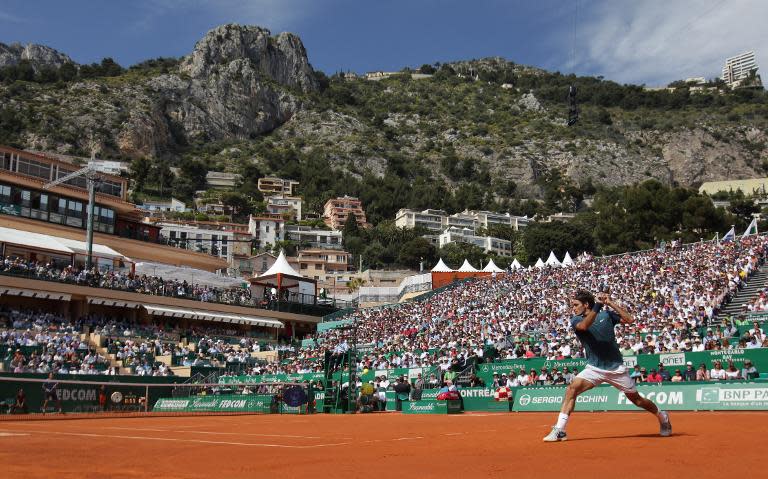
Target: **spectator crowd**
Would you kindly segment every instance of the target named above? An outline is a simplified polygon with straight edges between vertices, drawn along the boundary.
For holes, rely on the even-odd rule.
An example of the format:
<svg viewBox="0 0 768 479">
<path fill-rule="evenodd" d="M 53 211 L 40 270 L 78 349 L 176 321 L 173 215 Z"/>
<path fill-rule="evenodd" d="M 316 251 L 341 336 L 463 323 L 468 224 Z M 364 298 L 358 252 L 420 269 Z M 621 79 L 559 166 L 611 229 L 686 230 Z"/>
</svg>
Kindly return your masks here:
<svg viewBox="0 0 768 479">
<path fill-rule="evenodd" d="M 357 342 L 366 352 L 357 369 L 438 367 L 443 371 L 474 362 L 524 358 L 566 359 L 583 357 L 583 350 L 569 324 L 570 314 L 568 299 L 572 292 L 582 288 L 592 291 L 609 290 L 611 296 L 626 306 L 636 319 L 634 324 L 616 326 L 616 336 L 623 353 L 629 355 L 718 350 L 740 347 L 768 347 L 768 342 L 762 334 L 747 333 L 742 337 L 731 338 L 736 330 L 734 322 L 714 327 L 712 321 L 721 305 L 729 300 L 764 260 L 768 251 L 768 240 L 754 235 L 737 242 L 709 242 L 604 258 L 584 257 L 574 266 L 520 269 L 492 278 L 477 279 L 446 290 L 427 299 L 397 306 L 358 310 L 341 319 L 353 319 L 357 324 Z M 289 364 L 274 365 L 272 371 L 299 372 L 317 369 L 316 359 L 328 351 L 338 354 L 350 346 L 350 330 L 331 329 L 318 334 L 312 347 L 300 349 Z"/>
<path fill-rule="evenodd" d="M 43 280 L 64 282 L 93 287 L 114 289 L 158 296 L 176 297 L 200 301 L 249 306 L 257 306 L 257 302 L 252 296 L 249 288 L 218 288 L 206 285 L 193 284 L 186 281 L 168 280 L 161 277 L 148 275 L 137 275 L 116 270 L 102 271 L 95 267 L 87 269 L 69 265 L 61 267 L 57 264 L 31 261 L 16 257 L 4 257 L 0 266 L 0 273 L 22 275 Z"/>
</svg>

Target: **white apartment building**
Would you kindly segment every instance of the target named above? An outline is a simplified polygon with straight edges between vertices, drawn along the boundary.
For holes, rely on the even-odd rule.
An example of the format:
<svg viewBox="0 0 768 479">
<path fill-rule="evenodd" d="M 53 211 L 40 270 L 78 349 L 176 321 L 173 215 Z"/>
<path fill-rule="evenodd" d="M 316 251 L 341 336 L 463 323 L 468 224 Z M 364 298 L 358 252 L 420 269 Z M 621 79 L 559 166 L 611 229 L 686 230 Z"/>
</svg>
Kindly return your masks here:
<svg viewBox="0 0 768 479">
<path fill-rule="evenodd" d="M 447 217 L 447 213 L 442 210 L 427 209 L 420 212 L 408 209 L 401 209 L 396 213 L 395 226 L 402 228 L 414 228 L 420 226 L 435 232 L 442 232 L 444 229 L 443 222 L 443 218 Z"/>
<path fill-rule="evenodd" d="M 206 175 L 206 182 L 209 189 L 230 190 L 234 188 L 241 177 L 241 175 L 232 173 L 208 171 Z"/>
<path fill-rule="evenodd" d="M 487 236 L 476 236 L 473 229 L 467 228 L 462 228 L 450 227 L 438 236 L 438 246 L 441 248 L 451 243 L 458 242 L 473 244 L 481 248 L 485 251 L 504 256 L 511 256 L 513 251 L 512 245 L 511 241 Z"/>
<path fill-rule="evenodd" d="M 759 69 L 756 62 L 754 51 L 749 51 L 726 59 L 722 72 L 722 78 L 730 87 L 738 86 L 742 80 L 746 79 L 751 71 Z"/>
<path fill-rule="evenodd" d="M 463 212 L 472 216 L 477 220 L 479 226 L 487 228 L 491 225 L 496 224 L 508 226 L 517 231 L 528 226 L 531 221 L 531 219 L 526 216 L 516 216 L 509 213 L 497 213 L 486 211 L 476 211 L 472 210 Z"/>
<path fill-rule="evenodd" d="M 172 197 L 169 201 L 146 201 L 142 204 L 137 206 L 136 208 L 153 213 L 156 212 L 186 212 L 187 210 L 185 203 Z"/>
<path fill-rule="evenodd" d="M 294 225 L 286 225 L 284 235 L 286 240 L 290 240 L 302 245 L 308 245 L 313 248 L 327 249 L 342 250 L 342 231 L 316 229 L 308 226 Z"/>
<path fill-rule="evenodd" d="M 491 225 L 496 224 L 509 226 L 516 231 L 527 226 L 531 220 L 525 216 L 521 217 L 505 213 L 497 213 L 486 211 L 467 210 L 449 216 L 445 211 L 428 209 L 420 212 L 408 209 L 401 209 L 396 214 L 395 223 L 397 227 L 411 228 L 421 226 L 433 232 L 439 233 L 450 227 L 467 228 L 474 231 L 479 227 L 487 228 Z"/>
<path fill-rule="evenodd" d="M 284 234 L 284 220 L 275 218 L 265 217 L 260 217 L 251 215 L 249 218 L 248 231 L 257 243 L 259 248 L 267 248 L 274 245 L 278 241 L 282 241 L 285 239 Z"/>
<path fill-rule="evenodd" d="M 219 226 L 211 224 L 200 224 L 193 222 L 188 223 L 180 222 L 168 222 L 160 221 L 154 224 L 161 227 L 160 235 L 167 240 L 169 245 L 213 255 L 226 260 L 229 264 L 233 263 L 234 246 L 237 233 L 236 229 L 223 225 Z"/>
<path fill-rule="evenodd" d="M 273 177 L 258 178 L 257 186 L 258 190 L 266 196 L 277 194 L 292 196 L 294 195 L 296 189 L 300 183 L 297 181 Z"/>
<path fill-rule="evenodd" d="M 267 203 L 266 208 L 268 213 L 277 215 L 281 215 L 288 213 L 292 215 L 295 220 L 300 221 L 302 218 L 302 198 L 281 194 L 267 197 Z"/>
</svg>

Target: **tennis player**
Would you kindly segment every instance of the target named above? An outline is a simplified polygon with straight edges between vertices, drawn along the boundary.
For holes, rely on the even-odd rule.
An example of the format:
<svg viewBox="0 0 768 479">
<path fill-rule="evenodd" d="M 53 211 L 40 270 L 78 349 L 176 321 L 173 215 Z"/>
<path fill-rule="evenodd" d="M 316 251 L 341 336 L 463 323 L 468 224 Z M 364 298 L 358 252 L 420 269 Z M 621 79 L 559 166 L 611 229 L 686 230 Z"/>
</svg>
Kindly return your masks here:
<svg viewBox="0 0 768 479">
<path fill-rule="evenodd" d="M 636 405 L 655 415 L 660 422 L 660 435 L 666 437 L 673 433 L 668 413 L 659 410 L 655 403 L 639 395 L 633 381 L 630 377 L 616 342 L 614 327 L 620 322 L 629 324 L 634 322 L 634 318 L 619 304 L 611 299 L 607 293 L 599 293 L 596 301 L 592 293 L 584 290 L 578 290 L 570 301 L 573 315 L 570 322 L 586 352 L 587 366 L 582 372 L 578 374 L 566 391 L 557 423 L 543 440 L 547 442 L 566 441 L 566 427 L 570 416 L 574 409 L 577 397 L 581 394 L 604 382 L 610 384 L 624 393 L 626 397 Z M 613 311 L 602 310 L 604 306 L 609 306 Z"/>
</svg>

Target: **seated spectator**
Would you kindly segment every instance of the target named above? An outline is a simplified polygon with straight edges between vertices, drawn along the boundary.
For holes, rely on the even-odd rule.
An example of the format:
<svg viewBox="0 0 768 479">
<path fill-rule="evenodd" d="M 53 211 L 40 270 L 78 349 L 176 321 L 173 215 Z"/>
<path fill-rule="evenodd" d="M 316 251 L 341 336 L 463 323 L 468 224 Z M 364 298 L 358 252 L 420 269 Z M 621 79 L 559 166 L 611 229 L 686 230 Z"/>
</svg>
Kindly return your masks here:
<svg viewBox="0 0 768 479">
<path fill-rule="evenodd" d="M 744 379 L 751 380 L 759 378 L 759 373 L 752 363 L 750 359 L 746 359 L 744 362 L 744 366 L 741 371 L 741 377 Z"/>
<path fill-rule="evenodd" d="M 658 368 L 658 374 L 662 377 L 662 381 L 667 382 L 671 380 L 671 376 L 669 372 L 662 363 L 659 363 Z"/>
<path fill-rule="evenodd" d="M 736 368 L 733 362 L 734 361 L 729 361 L 729 365 L 726 371 L 726 379 L 729 380 L 735 380 L 742 379 L 739 369 Z"/>
<path fill-rule="evenodd" d="M 671 378 L 671 382 L 680 382 L 684 381 L 684 378 L 680 369 L 676 369 L 674 374 Z"/>
<path fill-rule="evenodd" d="M 709 380 L 726 380 L 726 371 L 722 367 L 722 362 L 718 360 L 714 362 L 714 367 L 709 373 Z"/>
<path fill-rule="evenodd" d="M 646 382 L 651 383 L 655 383 L 660 384 L 663 380 L 662 376 L 655 370 L 657 369 L 651 369 L 650 373 L 647 377 Z"/>
<path fill-rule="evenodd" d="M 690 360 L 686 364 L 686 368 L 684 372 L 683 373 L 683 377 L 685 381 L 693 381 L 697 380 L 696 377 L 697 373 L 695 369 L 693 368 L 693 364 Z"/>
</svg>

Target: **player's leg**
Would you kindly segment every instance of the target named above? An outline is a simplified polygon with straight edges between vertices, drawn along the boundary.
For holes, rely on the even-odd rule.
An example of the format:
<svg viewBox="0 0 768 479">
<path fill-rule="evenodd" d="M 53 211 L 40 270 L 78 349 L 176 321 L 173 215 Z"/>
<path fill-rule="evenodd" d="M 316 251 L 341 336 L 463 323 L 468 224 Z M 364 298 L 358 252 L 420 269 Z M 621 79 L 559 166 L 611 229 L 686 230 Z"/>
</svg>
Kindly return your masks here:
<svg viewBox="0 0 768 479">
<path fill-rule="evenodd" d="M 643 397 L 636 391 L 632 392 L 625 392 L 626 397 L 634 404 L 655 415 L 659 421 L 660 425 L 660 435 L 666 437 L 672 435 L 672 428 L 669 414 L 665 411 L 661 411 L 653 401 Z"/>
<path fill-rule="evenodd" d="M 624 393 L 627 398 L 635 405 L 655 415 L 659 421 L 660 425 L 660 433 L 663 437 L 671 435 L 672 429 L 668 413 L 665 411 L 660 411 L 654 402 L 641 396 L 637 391 L 634 381 L 629 375 L 624 367 L 605 379 L 606 381 Z"/>
<path fill-rule="evenodd" d="M 553 442 L 566 440 L 567 436 L 565 431 L 569 417 L 574 410 L 577 397 L 581 394 L 593 388 L 596 384 L 589 379 L 577 376 L 574 380 L 568 387 L 566 391 L 556 425 L 552 429 L 552 431 L 542 439 L 546 442 Z"/>
</svg>

